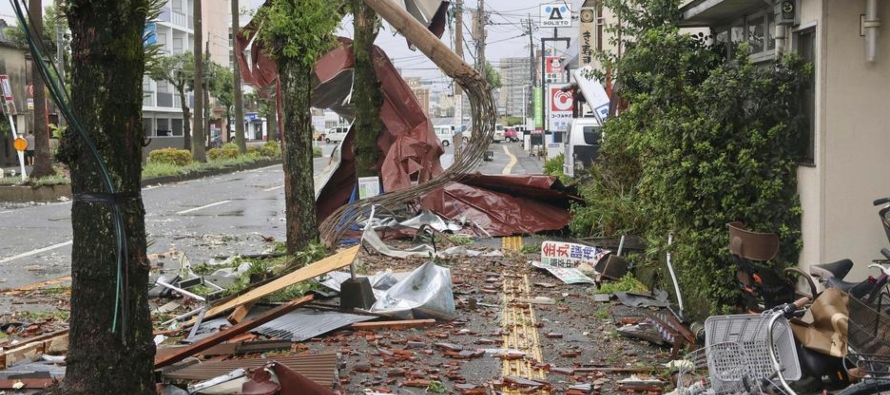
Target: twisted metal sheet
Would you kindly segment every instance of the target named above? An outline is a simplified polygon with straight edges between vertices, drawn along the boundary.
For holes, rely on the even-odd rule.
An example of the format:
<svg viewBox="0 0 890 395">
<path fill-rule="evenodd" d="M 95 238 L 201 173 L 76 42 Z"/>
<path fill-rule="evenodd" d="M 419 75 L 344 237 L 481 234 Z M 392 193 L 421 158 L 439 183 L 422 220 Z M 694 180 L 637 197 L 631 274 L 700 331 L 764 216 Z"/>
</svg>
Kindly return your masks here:
<svg viewBox="0 0 890 395">
<path fill-rule="evenodd" d="M 335 210 L 319 227 L 322 242 L 329 246 L 336 245 L 352 225 L 368 219 L 372 206 L 389 210 L 396 211 L 399 207 L 412 202 L 423 195 L 438 189 L 454 181 L 458 181 L 477 167 L 482 160 L 493 138 L 497 113 L 494 98 L 489 84 L 480 73 L 461 61 L 463 67 L 452 70 L 445 62 L 430 58 L 450 77 L 463 88 L 469 99 L 471 107 L 472 131 L 469 142 L 456 159 L 456 162 L 440 175 L 420 185 L 390 192 L 370 198 L 359 200 Z"/>
</svg>

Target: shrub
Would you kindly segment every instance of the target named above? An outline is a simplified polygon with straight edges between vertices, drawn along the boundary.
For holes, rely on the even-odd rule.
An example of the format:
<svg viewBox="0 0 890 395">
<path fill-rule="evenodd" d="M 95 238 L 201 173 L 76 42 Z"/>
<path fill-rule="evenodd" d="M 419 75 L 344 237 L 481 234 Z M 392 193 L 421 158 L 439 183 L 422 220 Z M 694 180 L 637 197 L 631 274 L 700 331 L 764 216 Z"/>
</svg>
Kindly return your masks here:
<svg viewBox="0 0 890 395">
<path fill-rule="evenodd" d="M 190 151 L 181 149 L 169 148 L 165 148 L 152 151 L 149 154 L 149 162 L 156 163 L 165 163 L 180 166 L 185 166 L 192 162 L 192 156 Z"/>
<path fill-rule="evenodd" d="M 210 149 L 207 153 L 208 159 L 213 160 L 237 159 L 240 154 L 237 146 L 233 143 L 227 143 L 221 148 L 216 148 Z"/>
<path fill-rule="evenodd" d="M 313 148 L 313 157 L 318 158 L 322 157 L 322 151 L 321 147 L 315 146 Z"/>
<path fill-rule="evenodd" d="M 271 158 L 277 158 L 281 157 L 281 148 L 279 143 L 274 141 L 268 141 L 262 145 L 260 149 L 260 155 Z"/>
<path fill-rule="evenodd" d="M 575 208 L 571 228 L 582 235 L 637 232 L 646 238 L 647 251 L 642 268 L 660 282 L 656 287 L 673 290 L 661 259 L 669 249 L 688 313 L 696 319 L 736 304 L 739 293 L 733 268 L 729 264 L 726 222 L 742 221 L 752 230 L 778 233 L 781 242 L 779 255 L 770 263 L 778 270 L 797 263 L 800 246 L 800 207 L 796 189 L 796 173 L 803 119 L 797 102 L 811 68 L 788 56 L 767 67 L 754 66 L 748 57 L 748 44 L 739 45 L 735 61 L 728 63 L 720 56 L 724 49 L 711 46 L 709 36 L 681 34 L 676 24 L 679 0 L 606 0 L 605 7 L 616 10 L 627 24 L 622 26 L 627 50 L 620 59 L 602 59 L 612 72 L 622 98 L 631 105 L 603 125 L 605 139 L 589 183 L 580 189 L 588 206 Z M 667 246 L 668 234 L 673 234 L 673 245 Z"/>
<path fill-rule="evenodd" d="M 564 154 L 560 154 L 550 159 L 546 160 L 543 166 L 543 173 L 547 175 L 554 176 L 558 177 L 564 175 L 563 171 L 564 159 L 565 159 Z"/>
</svg>

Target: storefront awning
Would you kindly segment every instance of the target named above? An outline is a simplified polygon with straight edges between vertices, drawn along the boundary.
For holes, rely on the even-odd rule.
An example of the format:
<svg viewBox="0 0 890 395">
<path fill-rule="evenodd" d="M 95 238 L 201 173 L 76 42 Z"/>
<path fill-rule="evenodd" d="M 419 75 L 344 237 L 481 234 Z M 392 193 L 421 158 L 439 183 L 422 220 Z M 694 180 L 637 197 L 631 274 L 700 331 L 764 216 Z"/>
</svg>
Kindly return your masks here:
<svg viewBox="0 0 890 395">
<path fill-rule="evenodd" d="M 681 7 L 682 20 L 680 22 L 680 27 L 714 27 L 741 16 L 751 11 L 763 8 L 765 4 L 770 4 L 770 0 L 694 0 Z"/>
</svg>

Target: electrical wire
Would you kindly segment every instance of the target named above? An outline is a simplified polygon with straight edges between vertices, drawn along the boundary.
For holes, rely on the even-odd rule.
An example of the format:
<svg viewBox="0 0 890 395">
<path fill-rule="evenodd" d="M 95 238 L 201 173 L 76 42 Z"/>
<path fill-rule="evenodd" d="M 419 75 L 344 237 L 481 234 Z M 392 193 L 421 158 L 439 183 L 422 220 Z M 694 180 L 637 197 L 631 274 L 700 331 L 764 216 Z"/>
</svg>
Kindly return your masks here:
<svg viewBox="0 0 890 395">
<path fill-rule="evenodd" d="M 10 0 L 15 12 L 21 28 L 25 35 L 34 62 L 59 110 L 69 123 L 69 127 L 76 131 L 97 163 L 107 194 L 112 197 L 106 203 L 110 205 L 113 221 L 117 256 L 116 291 L 113 316 L 112 332 L 118 332 L 118 321 L 120 317 L 120 334 L 125 345 L 125 335 L 127 331 L 126 317 L 128 317 L 129 298 L 127 296 L 128 277 L 125 268 L 125 261 L 128 257 L 123 216 L 120 209 L 118 199 L 114 198 L 116 192 L 106 165 L 92 140 L 86 132 L 78 117 L 73 112 L 67 92 L 58 77 L 60 74 L 53 61 L 47 62 L 44 53 L 48 52 L 42 43 L 36 43 L 30 27 L 34 24 L 27 7 L 21 0 Z"/>
</svg>

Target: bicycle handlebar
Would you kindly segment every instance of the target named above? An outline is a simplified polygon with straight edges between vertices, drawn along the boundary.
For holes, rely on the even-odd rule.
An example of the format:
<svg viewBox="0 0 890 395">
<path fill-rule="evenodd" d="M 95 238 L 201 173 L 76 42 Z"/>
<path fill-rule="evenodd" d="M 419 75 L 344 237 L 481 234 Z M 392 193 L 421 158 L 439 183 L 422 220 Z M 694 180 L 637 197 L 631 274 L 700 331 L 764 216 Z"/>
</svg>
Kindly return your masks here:
<svg viewBox="0 0 890 395">
<path fill-rule="evenodd" d="M 884 274 L 890 277 L 890 268 L 887 268 L 879 264 L 873 263 L 868 265 L 869 269 L 873 267 L 878 269 Z"/>
<path fill-rule="evenodd" d="M 890 197 L 883 197 L 885 198 L 880 198 L 873 201 L 873 205 L 876 206 L 878 206 L 886 203 L 890 203 Z"/>
</svg>

